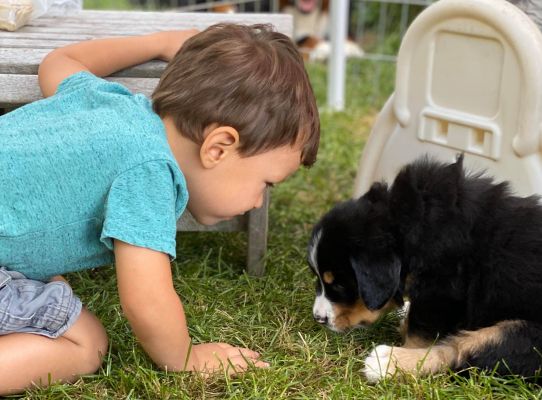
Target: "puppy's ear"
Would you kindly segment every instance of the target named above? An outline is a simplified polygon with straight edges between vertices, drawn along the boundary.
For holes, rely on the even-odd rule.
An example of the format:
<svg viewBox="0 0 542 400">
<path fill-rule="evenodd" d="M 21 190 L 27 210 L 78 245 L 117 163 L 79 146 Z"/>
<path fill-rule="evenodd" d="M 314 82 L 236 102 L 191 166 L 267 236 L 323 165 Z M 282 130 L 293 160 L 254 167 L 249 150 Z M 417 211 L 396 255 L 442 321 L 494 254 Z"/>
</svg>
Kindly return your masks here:
<svg viewBox="0 0 542 400">
<path fill-rule="evenodd" d="M 382 308 L 395 294 L 399 287 L 401 266 L 400 261 L 396 255 L 392 253 L 369 257 L 357 256 L 350 259 L 355 275 L 357 282 L 359 294 L 366 306 L 370 310 L 377 310 Z"/>
</svg>

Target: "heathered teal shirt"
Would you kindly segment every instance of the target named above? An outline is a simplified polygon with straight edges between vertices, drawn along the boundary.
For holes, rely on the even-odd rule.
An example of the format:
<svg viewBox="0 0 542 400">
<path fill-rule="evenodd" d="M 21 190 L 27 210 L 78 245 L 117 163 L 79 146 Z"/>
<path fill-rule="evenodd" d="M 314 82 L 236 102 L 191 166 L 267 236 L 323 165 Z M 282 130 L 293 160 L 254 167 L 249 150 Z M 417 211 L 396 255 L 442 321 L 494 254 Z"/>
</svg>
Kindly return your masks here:
<svg viewBox="0 0 542 400">
<path fill-rule="evenodd" d="M 89 73 L 79 72 L 62 81 L 55 96 L 32 103 L 0 117 L 0 266 L 20 272 L 32 279 L 45 279 L 54 275 L 108 264 L 113 261 L 113 239 L 169 254 L 171 258 L 175 257 L 176 221 L 184 211 L 188 197 L 185 180 L 170 150 L 162 121 L 152 110 L 150 101 L 142 95 L 134 95 L 121 85 L 98 78 Z"/>
</svg>

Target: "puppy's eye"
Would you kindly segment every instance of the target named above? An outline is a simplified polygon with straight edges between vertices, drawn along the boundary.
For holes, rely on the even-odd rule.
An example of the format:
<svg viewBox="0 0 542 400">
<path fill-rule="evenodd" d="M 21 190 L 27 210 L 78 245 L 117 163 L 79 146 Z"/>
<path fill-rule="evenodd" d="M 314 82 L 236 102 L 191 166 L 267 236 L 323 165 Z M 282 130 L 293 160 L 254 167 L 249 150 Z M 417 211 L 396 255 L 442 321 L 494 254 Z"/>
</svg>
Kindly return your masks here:
<svg viewBox="0 0 542 400">
<path fill-rule="evenodd" d="M 346 289 L 343 285 L 335 283 L 333 284 L 332 285 L 333 289 L 339 292 L 345 292 L 346 290 Z"/>
</svg>

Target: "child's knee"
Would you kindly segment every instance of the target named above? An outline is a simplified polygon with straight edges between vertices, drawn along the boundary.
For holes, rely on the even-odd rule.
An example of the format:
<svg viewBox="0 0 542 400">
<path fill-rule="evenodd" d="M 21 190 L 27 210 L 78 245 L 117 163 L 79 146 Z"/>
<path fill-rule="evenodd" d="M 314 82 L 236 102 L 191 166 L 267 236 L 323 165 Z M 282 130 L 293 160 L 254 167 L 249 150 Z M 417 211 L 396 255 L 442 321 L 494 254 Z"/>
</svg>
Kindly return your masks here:
<svg viewBox="0 0 542 400">
<path fill-rule="evenodd" d="M 92 334 L 91 343 L 89 347 L 90 353 L 98 354 L 98 363 L 96 369 L 101 365 L 103 359 L 108 351 L 109 343 L 107 334 L 105 328 L 101 323 L 96 317 L 97 324 L 93 333 Z"/>
<path fill-rule="evenodd" d="M 108 350 L 108 338 L 105 329 L 97 317 L 84 308 L 75 324 L 62 336 L 77 345 L 83 364 L 84 371 L 80 373 L 92 373 L 99 369 L 102 363 L 103 358 Z"/>
</svg>

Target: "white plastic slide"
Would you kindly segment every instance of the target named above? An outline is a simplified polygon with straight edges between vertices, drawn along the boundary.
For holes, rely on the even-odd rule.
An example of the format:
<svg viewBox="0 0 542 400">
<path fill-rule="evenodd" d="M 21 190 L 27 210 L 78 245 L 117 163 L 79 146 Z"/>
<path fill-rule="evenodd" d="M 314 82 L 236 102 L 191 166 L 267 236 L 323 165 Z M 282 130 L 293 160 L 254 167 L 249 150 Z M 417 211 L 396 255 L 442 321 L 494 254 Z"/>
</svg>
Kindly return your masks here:
<svg viewBox="0 0 542 400">
<path fill-rule="evenodd" d="M 535 23 L 519 8 L 503 0 L 440 0 L 423 11 L 410 26 L 403 40 L 398 54 L 395 89 L 378 116 L 361 158 L 354 191 L 355 198 L 364 193 L 374 181 L 383 180 L 391 183 L 401 167 L 424 154 L 452 163 L 459 153 L 465 153 L 465 167 L 475 171 L 486 170 L 499 181 L 508 180 L 518 195 L 542 194 L 542 159 L 541 155 L 542 109 L 542 35 Z"/>
</svg>

